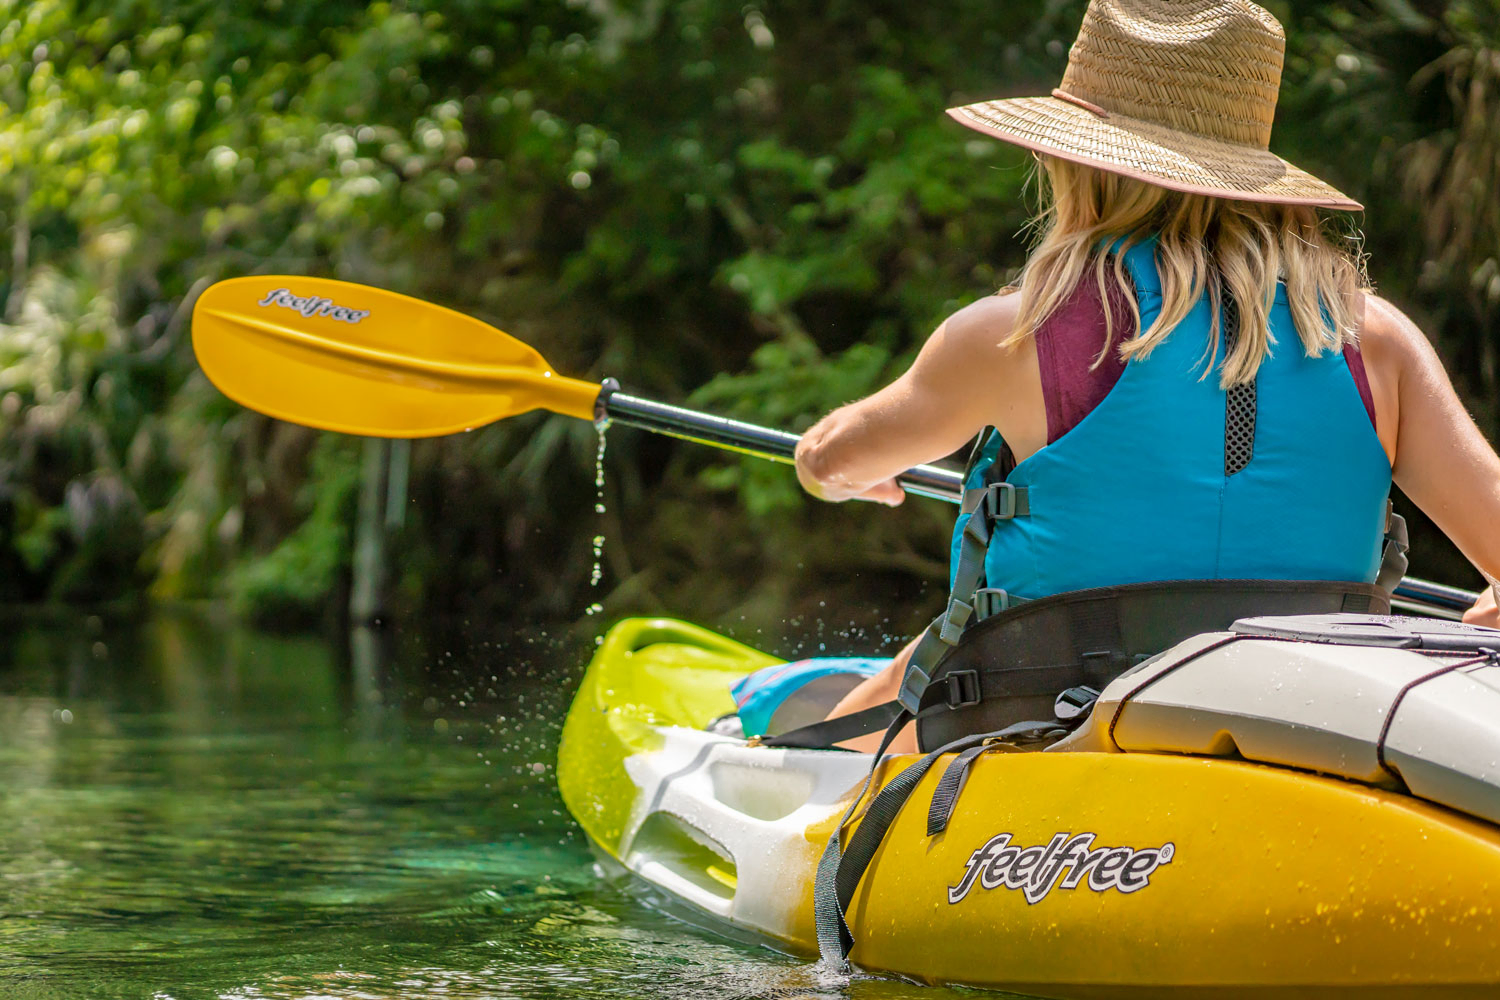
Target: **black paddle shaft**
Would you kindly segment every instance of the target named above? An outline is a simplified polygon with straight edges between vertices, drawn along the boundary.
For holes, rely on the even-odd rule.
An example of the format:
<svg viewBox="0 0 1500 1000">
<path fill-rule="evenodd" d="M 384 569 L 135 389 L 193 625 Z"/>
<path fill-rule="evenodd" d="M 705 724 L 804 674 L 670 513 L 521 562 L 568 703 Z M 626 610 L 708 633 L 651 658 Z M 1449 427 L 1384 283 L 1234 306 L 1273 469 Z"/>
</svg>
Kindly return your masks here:
<svg viewBox="0 0 1500 1000">
<path fill-rule="evenodd" d="M 615 379 L 606 379 L 596 402 L 596 424 L 616 423 L 782 463 L 792 464 L 799 435 L 624 394 Z M 1395 589 L 1395 596 L 1413 605 L 1432 607 L 1446 613 L 1466 611 L 1478 599 L 1476 593 L 1407 576 Z M 962 476 L 960 472 L 931 465 L 917 465 L 896 477 L 899 484 L 911 494 L 958 503 L 962 494 Z"/>
<path fill-rule="evenodd" d="M 596 421 L 613 422 L 786 464 L 793 462 L 799 435 L 628 395 L 618 391 L 618 383 L 611 379 L 605 381 L 596 405 Z M 908 493 L 958 503 L 962 492 L 962 477 L 959 472 L 930 465 L 920 465 L 900 474 L 896 479 Z"/>
</svg>

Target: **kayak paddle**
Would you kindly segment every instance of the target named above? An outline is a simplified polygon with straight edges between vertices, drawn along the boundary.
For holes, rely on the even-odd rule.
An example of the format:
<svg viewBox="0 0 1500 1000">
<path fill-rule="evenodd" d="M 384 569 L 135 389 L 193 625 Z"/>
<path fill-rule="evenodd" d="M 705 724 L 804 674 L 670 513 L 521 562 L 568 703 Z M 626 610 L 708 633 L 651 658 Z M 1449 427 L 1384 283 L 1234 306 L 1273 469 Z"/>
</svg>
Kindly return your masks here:
<svg viewBox="0 0 1500 1000">
<path fill-rule="evenodd" d="M 612 422 L 789 464 L 800 436 L 624 394 L 612 379 L 600 384 L 558 375 L 534 348 L 473 317 L 397 293 L 333 279 L 292 276 L 251 276 L 216 282 L 201 294 L 192 312 L 192 342 L 201 368 L 218 388 L 238 403 L 273 417 L 313 427 L 364 436 L 407 438 L 454 434 L 537 409 L 602 423 Z M 1409 606 L 1449 613 L 1468 609 L 1477 594 L 1409 577 L 1395 591 Z M 957 503 L 963 490 L 960 472 L 922 464 L 896 477 L 907 492 Z"/>
<path fill-rule="evenodd" d="M 469 430 L 538 408 L 595 422 L 610 421 L 790 464 L 799 436 L 627 395 L 612 380 L 599 384 L 557 375 L 535 349 L 478 319 L 398 293 L 331 279 L 258 275 L 217 282 L 201 294 L 192 313 L 192 340 L 201 368 L 221 391 L 243 405 L 276 418 L 323 429 L 374 437 L 427 437 Z M 933 466 L 917 466 L 897 478 L 907 492 L 956 502 L 962 489 L 959 474 Z"/>
</svg>

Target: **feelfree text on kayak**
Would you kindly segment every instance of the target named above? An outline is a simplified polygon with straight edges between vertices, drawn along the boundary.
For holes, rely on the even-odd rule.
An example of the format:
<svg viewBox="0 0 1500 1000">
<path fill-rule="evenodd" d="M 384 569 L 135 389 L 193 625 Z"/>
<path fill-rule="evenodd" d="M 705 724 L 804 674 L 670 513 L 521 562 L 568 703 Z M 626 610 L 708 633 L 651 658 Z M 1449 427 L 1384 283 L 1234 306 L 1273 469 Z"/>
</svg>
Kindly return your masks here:
<svg viewBox="0 0 1500 1000">
<path fill-rule="evenodd" d="M 970 855 L 960 882 L 948 888 L 949 905 L 959 904 L 977 884 L 983 890 L 1002 888 L 1021 891 L 1028 904 L 1040 903 L 1055 888 L 1071 890 L 1082 884 L 1096 893 L 1115 889 L 1126 895 L 1147 887 L 1152 873 L 1175 857 L 1175 845 L 1170 841 L 1159 847 L 1137 849 L 1128 847 L 1092 847 L 1097 835 L 1088 831 L 1076 834 L 1061 832 L 1054 834 L 1047 844 L 1028 847 L 1014 846 L 1010 832 L 997 834 Z"/>
</svg>

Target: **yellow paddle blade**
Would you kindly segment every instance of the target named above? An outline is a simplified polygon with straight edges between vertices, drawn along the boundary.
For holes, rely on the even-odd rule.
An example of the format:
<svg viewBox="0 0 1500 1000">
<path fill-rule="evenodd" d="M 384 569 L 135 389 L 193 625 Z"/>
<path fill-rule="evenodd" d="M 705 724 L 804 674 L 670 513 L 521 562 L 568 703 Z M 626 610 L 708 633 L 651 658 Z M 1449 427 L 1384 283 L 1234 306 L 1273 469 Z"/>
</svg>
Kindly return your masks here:
<svg viewBox="0 0 1500 1000">
<path fill-rule="evenodd" d="M 221 391 L 241 404 L 276 418 L 324 429 L 367 436 L 418 437 L 454 433 L 538 408 L 591 420 L 600 385 L 556 375 L 533 348 L 472 317 L 396 293 L 338 280 L 289 276 L 255 276 L 221 281 L 206 289 L 195 305 L 192 321 L 193 346 L 201 368 Z"/>
</svg>

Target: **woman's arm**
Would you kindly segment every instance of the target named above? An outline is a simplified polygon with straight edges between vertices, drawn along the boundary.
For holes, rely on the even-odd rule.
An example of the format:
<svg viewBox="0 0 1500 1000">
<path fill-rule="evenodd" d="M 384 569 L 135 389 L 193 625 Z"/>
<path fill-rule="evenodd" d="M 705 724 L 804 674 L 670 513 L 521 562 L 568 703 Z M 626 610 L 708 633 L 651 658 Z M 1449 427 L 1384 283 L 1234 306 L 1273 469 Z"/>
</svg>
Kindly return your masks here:
<svg viewBox="0 0 1500 1000">
<path fill-rule="evenodd" d="M 896 506 L 905 494 L 892 478 L 909 467 L 949 455 L 986 426 L 1004 421 L 1012 422 L 1024 408 L 1021 390 L 1029 373 L 1031 385 L 1039 385 L 1035 348 L 1031 341 L 1007 351 L 997 346 L 1012 330 L 1019 295 L 994 295 L 956 312 L 930 337 L 910 369 L 892 383 L 869 397 L 834 410 L 807 431 L 796 451 L 798 477 L 809 493 L 831 502 L 863 497 Z"/>
<path fill-rule="evenodd" d="M 1393 380 L 1396 400 L 1394 481 L 1481 571 L 1492 577 L 1500 577 L 1500 460 L 1460 401 L 1434 349 L 1414 323 L 1393 305 L 1371 294 L 1368 299 L 1361 345 L 1369 364 L 1383 375 L 1389 397 Z M 1476 618 L 1495 617 L 1485 608 L 1476 608 Z"/>
</svg>

